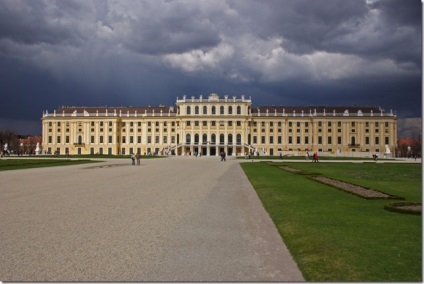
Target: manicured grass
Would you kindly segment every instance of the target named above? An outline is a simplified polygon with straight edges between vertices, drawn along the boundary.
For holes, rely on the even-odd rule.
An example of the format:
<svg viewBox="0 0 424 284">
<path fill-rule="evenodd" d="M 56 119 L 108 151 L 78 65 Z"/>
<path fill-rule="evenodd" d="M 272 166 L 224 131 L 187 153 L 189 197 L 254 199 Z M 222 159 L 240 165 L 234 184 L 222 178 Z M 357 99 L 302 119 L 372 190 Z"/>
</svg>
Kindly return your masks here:
<svg viewBox="0 0 424 284">
<path fill-rule="evenodd" d="M 305 160 L 305 156 L 283 156 L 281 160 L 279 156 L 251 156 L 250 160 L 279 160 L 283 161 L 288 160 Z M 319 160 L 361 160 L 374 161 L 373 158 L 361 157 L 321 157 L 320 155 Z M 391 159 L 387 158 L 388 159 L 379 159 L 379 161 L 386 160 L 393 160 L 395 159 Z M 244 155 L 243 157 L 238 156 L 237 159 L 245 159 Z M 312 155 L 309 159 L 309 161 L 312 161 Z"/>
<path fill-rule="evenodd" d="M 393 281 L 422 281 L 422 220 L 420 216 L 390 212 L 384 209 L 385 204 L 391 202 L 386 200 L 366 200 L 309 179 L 305 176 L 288 172 L 264 163 L 241 163 L 243 168 L 280 233 L 307 281 L 376 281 L 380 282 Z M 319 164 L 307 163 L 291 163 L 288 166 L 312 172 L 321 172 L 328 176 L 373 188 L 392 194 L 405 197 L 407 201 L 421 201 L 421 165 L 387 164 L 366 163 L 362 164 L 344 163 L 323 163 Z"/>
<path fill-rule="evenodd" d="M 34 168 L 46 167 L 61 166 L 81 164 L 88 163 L 94 163 L 98 161 L 84 160 L 67 160 L 51 159 L 53 160 L 47 159 L 0 159 L 0 171 L 11 170 L 23 169 Z"/>
</svg>

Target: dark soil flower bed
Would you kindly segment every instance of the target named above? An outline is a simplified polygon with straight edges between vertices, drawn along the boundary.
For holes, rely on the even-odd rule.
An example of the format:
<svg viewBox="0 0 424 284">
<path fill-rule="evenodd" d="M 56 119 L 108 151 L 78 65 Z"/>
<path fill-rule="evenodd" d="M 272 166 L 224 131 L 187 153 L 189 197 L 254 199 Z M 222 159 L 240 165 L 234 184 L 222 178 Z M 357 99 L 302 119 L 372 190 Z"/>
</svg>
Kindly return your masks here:
<svg viewBox="0 0 424 284">
<path fill-rule="evenodd" d="M 389 211 L 395 212 L 408 214 L 421 215 L 422 213 L 422 204 L 420 203 L 405 202 L 403 203 L 392 203 L 385 205 L 385 209 Z"/>
<path fill-rule="evenodd" d="M 311 179 L 327 184 L 342 190 L 356 195 L 362 197 L 366 199 L 403 199 L 403 198 L 384 193 L 376 190 L 365 188 L 360 186 L 345 182 L 337 180 L 322 176 L 314 176 L 316 177 L 311 177 Z"/>
</svg>

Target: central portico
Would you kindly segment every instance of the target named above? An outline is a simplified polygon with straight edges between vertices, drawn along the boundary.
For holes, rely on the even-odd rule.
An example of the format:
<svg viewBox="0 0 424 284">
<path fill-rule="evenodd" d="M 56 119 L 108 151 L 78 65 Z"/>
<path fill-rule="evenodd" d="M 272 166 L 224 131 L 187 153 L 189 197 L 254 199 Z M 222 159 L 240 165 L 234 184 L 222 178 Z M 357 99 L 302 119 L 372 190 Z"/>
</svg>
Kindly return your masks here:
<svg viewBox="0 0 424 284">
<path fill-rule="evenodd" d="M 211 93 L 207 98 L 203 98 L 202 94 L 199 98 L 192 97 L 188 99 L 185 95 L 182 99 L 177 98 L 177 119 L 180 127 L 177 130 L 177 140 L 181 137 L 181 142 L 174 148 L 177 155 L 190 155 L 200 154 L 204 156 L 217 156 L 221 151 L 225 151 L 229 155 L 240 155 L 250 150 L 246 136 L 251 105 L 251 99 L 246 99 L 242 94 L 241 98 L 225 96 L 222 98 L 215 93 Z"/>
</svg>

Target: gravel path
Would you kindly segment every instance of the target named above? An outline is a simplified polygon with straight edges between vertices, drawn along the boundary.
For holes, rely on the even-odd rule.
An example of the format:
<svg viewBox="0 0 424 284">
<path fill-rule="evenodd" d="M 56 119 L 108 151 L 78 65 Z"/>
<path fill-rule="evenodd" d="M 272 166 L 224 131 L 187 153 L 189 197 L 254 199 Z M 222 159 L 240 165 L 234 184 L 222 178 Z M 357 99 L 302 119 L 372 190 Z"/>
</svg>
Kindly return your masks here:
<svg viewBox="0 0 424 284">
<path fill-rule="evenodd" d="M 236 160 L 221 162 L 218 157 L 189 158 L 184 156 L 164 159 L 142 160 L 141 166 L 131 166 L 128 160 L 110 160 L 105 163 L 0 172 L 0 280 L 5 281 L 302 281 L 303 277 L 291 257 L 272 222 Z"/>
</svg>

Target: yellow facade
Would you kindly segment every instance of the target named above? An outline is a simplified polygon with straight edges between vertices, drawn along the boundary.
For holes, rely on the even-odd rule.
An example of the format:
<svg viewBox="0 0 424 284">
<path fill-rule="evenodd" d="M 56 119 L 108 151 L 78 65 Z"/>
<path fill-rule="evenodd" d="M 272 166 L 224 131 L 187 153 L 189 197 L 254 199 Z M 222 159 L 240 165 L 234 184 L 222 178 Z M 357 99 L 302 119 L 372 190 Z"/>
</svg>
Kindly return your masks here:
<svg viewBox="0 0 424 284">
<path fill-rule="evenodd" d="M 278 107 L 272 106 L 252 107 L 252 99 L 231 97 L 220 98 L 217 94 L 211 94 L 206 98 L 184 97 L 176 100 L 176 107 L 67 107 L 56 110 L 52 113 L 43 113 L 42 121 L 43 127 L 43 152 L 48 153 L 57 152 L 64 155 L 68 150 L 71 155 L 80 154 L 93 154 L 126 155 L 134 153 L 165 155 L 193 155 L 214 156 L 225 150 L 228 156 L 235 155 L 240 156 L 250 152 L 255 155 L 303 155 L 307 152 L 318 152 L 322 155 L 361 156 L 370 156 L 376 152 L 385 153 L 394 152 L 397 136 L 397 117 L 391 112 L 386 114 L 382 109 L 365 107 Z"/>
</svg>

